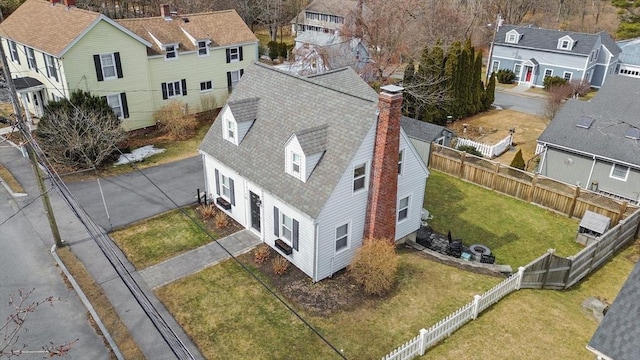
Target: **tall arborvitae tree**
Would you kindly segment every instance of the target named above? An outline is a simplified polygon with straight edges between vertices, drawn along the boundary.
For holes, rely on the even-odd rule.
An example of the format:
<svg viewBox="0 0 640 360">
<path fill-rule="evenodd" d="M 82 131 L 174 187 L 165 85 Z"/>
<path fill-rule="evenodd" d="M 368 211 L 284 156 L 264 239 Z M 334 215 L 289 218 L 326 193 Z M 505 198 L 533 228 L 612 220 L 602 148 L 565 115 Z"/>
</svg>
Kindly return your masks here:
<svg viewBox="0 0 640 360">
<path fill-rule="evenodd" d="M 405 91 L 403 101 L 403 115 L 414 118 L 416 117 L 416 102 L 410 91 Z M 403 79 L 403 84 L 405 88 L 412 87 L 415 82 L 415 69 L 414 65 L 411 61 L 406 68 L 404 72 Z"/>
<path fill-rule="evenodd" d="M 472 93 L 472 103 L 471 114 L 475 114 L 485 110 L 482 100 L 483 95 L 485 91 L 484 85 L 482 79 L 482 53 L 478 52 L 476 55 L 474 51 L 475 56 L 475 60 L 473 69 L 472 82 L 473 86 Z"/>
<path fill-rule="evenodd" d="M 464 116 L 464 102 L 460 97 L 461 90 L 460 77 L 460 60 L 461 46 L 459 42 L 454 42 L 447 53 L 444 70 L 448 85 L 449 95 L 452 99 L 448 107 L 446 116 L 451 116 L 455 119 L 460 118 Z"/>
<path fill-rule="evenodd" d="M 491 106 L 495 100 L 495 89 L 496 81 L 495 74 L 496 73 L 492 72 L 489 79 L 488 83 L 482 97 L 483 110 L 488 110 L 492 107 Z"/>
<path fill-rule="evenodd" d="M 421 76 L 426 73 L 430 73 L 435 79 L 444 79 L 433 86 L 438 88 L 438 92 L 448 93 L 447 88 L 449 86 L 444 69 L 445 59 L 444 51 L 440 40 L 438 40 L 433 48 L 429 51 L 424 51 L 423 55 L 426 53 L 421 62 L 420 67 L 422 70 Z M 446 112 L 445 108 L 451 99 L 446 95 L 446 101 L 428 104 L 422 112 L 421 119 L 428 122 L 439 123 L 443 123 L 446 118 Z"/>
</svg>

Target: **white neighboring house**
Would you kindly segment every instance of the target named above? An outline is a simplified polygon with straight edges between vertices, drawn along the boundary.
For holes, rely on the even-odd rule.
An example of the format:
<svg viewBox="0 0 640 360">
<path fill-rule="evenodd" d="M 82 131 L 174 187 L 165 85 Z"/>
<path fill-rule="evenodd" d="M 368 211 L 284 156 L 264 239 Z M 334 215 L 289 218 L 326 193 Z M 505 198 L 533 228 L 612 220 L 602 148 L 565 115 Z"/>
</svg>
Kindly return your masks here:
<svg viewBox="0 0 640 360">
<path fill-rule="evenodd" d="M 264 65 L 255 64 L 248 68 L 200 146 L 205 170 L 206 190 L 217 206 L 281 254 L 315 281 L 328 277 L 347 266 L 365 237 L 389 238 L 398 241 L 414 236 L 421 224 L 420 219 L 428 170 L 400 126 L 402 88 L 392 86 L 378 96 L 350 67 L 310 77 L 292 75 Z"/>
<path fill-rule="evenodd" d="M 292 52 L 294 59 L 288 70 L 301 75 L 319 74 L 331 70 L 349 66 L 357 72 L 360 72 L 370 60 L 368 51 L 366 47 L 360 39 L 344 37 L 336 34 L 326 33 L 311 31 L 307 31 L 300 34 L 295 40 L 295 46 Z"/>
</svg>

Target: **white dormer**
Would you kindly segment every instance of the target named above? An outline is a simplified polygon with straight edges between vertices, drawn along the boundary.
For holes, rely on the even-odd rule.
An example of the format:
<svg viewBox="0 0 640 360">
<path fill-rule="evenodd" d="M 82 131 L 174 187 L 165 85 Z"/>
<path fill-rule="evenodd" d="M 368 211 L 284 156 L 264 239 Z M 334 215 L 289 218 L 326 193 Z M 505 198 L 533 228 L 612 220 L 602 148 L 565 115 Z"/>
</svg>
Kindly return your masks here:
<svg viewBox="0 0 640 360">
<path fill-rule="evenodd" d="M 259 98 L 248 98 L 239 100 L 229 101 L 222 111 L 221 119 L 223 120 L 222 127 L 222 137 L 238 146 L 244 138 L 257 118 L 257 114 L 259 102 Z"/>
<path fill-rule="evenodd" d="M 521 37 L 521 33 L 520 35 L 514 28 L 506 33 L 505 40 L 505 42 L 510 43 L 517 44 L 519 41 Z"/>
<path fill-rule="evenodd" d="M 575 42 L 569 35 L 564 36 L 558 40 L 557 49 L 562 50 L 572 50 L 573 46 L 574 46 Z"/>
<path fill-rule="evenodd" d="M 326 140 L 328 129 L 328 125 L 322 125 L 294 133 L 285 144 L 285 172 L 305 182 L 306 182 L 313 171 L 319 162 L 326 149 Z"/>
<path fill-rule="evenodd" d="M 165 52 L 165 60 L 176 60 L 178 57 L 178 50 L 179 44 L 177 43 L 173 43 L 175 44 L 166 44 L 162 47 Z"/>
<path fill-rule="evenodd" d="M 187 37 L 193 45 L 193 46 L 197 48 L 198 54 L 199 57 L 208 56 L 209 54 L 209 46 L 212 40 L 208 39 L 198 39 L 191 35 L 185 28 L 181 27 L 180 28 L 182 31 Z"/>
</svg>

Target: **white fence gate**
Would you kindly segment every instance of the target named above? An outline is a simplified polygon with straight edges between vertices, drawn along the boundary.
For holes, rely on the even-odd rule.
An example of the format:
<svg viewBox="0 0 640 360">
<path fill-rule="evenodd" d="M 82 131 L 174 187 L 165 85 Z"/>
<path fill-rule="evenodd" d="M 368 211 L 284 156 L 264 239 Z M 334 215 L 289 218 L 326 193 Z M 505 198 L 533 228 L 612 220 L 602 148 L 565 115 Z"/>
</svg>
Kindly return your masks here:
<svg viewBox="0 0 640 360">
<path fill-rule="evenodd" d="M 512 275 L 486 292 L 482 295 L 475 295 L 473 301 L 467 304 L 451 314 L 428 329 L 421 329 L 418 335 L 397 348 L 382 358 L 382 360 L 408 360 L 425 354 L 426 350 L 450 335 L 469 321 L 475 320 L 480 313 L 513 291 L 520 289 L 521 282 L 525 268 L 520 267 L 518 272 Z"/>
</svg>

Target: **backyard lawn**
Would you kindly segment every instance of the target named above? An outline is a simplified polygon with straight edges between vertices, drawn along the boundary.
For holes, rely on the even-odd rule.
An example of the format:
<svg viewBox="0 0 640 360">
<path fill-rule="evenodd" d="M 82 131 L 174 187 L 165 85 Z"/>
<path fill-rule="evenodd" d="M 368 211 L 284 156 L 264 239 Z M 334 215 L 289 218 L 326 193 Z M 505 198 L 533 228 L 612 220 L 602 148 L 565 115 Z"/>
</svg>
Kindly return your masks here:
<svg viewBox="0 0 640 360">
<path fill-rule="evenodd" d="M 460 180 L 436 171 L 432 171 L 427 183 L 424 206 L 434 218 L 428 223 L 438 232 L 445 234 L 451 230 L 453 238 L 461 238 L 466 246 L 479 243 L 488 246 L 496 258 L 497 263 L 511 265 L 514 271 L 542 255 L 550 248 L 556 249 L 556 255 L 567 256 L 577 253 L 583 247 L 575 242 L 578 222 L 567 217 L 524 202 Z"/>
</svg>

